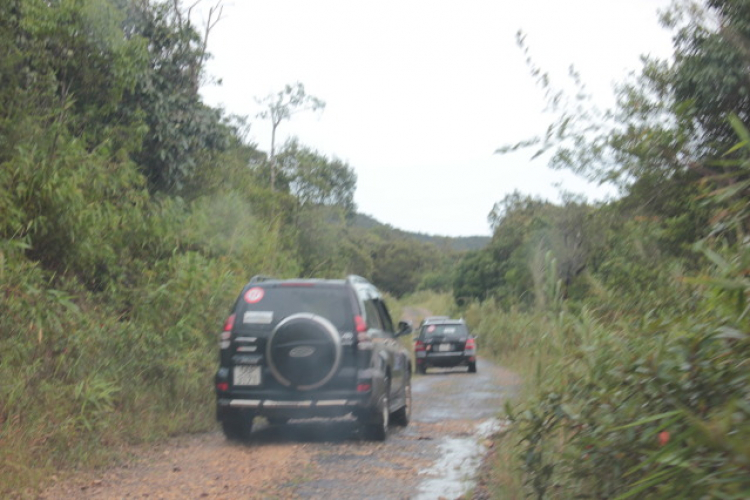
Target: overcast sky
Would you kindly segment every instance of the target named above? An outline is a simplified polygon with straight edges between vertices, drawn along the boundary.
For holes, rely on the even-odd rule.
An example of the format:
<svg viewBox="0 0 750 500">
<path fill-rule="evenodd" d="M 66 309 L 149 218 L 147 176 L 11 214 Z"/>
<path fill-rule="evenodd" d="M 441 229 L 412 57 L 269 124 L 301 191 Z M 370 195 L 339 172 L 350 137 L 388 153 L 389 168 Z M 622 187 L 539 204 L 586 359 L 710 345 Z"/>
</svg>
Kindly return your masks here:
<svg viewBox="0 0 750 500">
<path fill-rule="evenodd" d="M 210 33 L 208 74 L 222 81 L 221 85 L 205 85 L 201 91 L 207 103 L 251 119 L 250 140 L 263 150 L 270 151 L 270 123 L 255 118 L 261 107 L 254 101 L 298 81 L 304 84 L 306 92 L 327 102 L 324 112 L 297 114 L 278 128 L 277 146 L 292 136 L 324 155 L 346 161 L 358 175 L 355 199 L 358 210 L 398 229 L 444 236 L 491 235 L 487 216 L 496 202 L 515 190 L 557 201 L 560 187 L 592 198 L 603 198 L 609 191 L 590 186 L 570 173 L 550 171 L 542 160 L 530 161 L 532 150 L 507 156 L 493 154 L 497 147 L 543 133 L 554 117 L 544 113 L 543 91 L 535 85 L 516 42 L 516 33 L 523 30 L 532 58 L 561 86 L 567 81 L 567 67 L 574 65 L 597 102 L 605 109 L 614 103 L 612 86 L 641 67 L 639 56 L 647 53 L 664 59 L 671 54 L 671 33 L 659 26 L 657 10 L 669 6 L 669 0 L 377 0 L 223 0 L 223 17 Z M 212 1 L 203 0 L 192 19 L 200 23 Z"/>
</svg>

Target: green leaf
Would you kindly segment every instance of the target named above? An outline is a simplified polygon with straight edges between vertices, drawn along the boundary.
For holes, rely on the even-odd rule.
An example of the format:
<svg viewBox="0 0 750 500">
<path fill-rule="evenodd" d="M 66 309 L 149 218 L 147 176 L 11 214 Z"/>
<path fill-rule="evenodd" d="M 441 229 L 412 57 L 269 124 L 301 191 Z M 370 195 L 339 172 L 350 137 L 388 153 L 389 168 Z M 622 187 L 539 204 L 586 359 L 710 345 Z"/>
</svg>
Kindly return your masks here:
<svg viewBox="0 0 750 500">
<path fill-rule="evenodd" d="M 635 488 L 632 489 L 623 494 L 617 496 L 612 500 L 623 500 L 635 496 L 653 486 L 663 483 L 665 479 L 678 474 L 679 470 L 675 469 L 666 469 L 648 476 L 640 481 L 634 483 Z"/>
<path fill-rule="evenodd" d="M 621 430 L 642 425 L 648 423 L 679 415 L 683 412 L 680 409 L 672 411 L 646 417 L 635 422 L 630 423 L 625 425 L 616 427 L 609 429 L 611 431 Z"/>
<path fill-rule="evenodd" d="M 722 326 L 717 329 L 717 333 L 715 336 L 716 338 L 725 339 L 743 340 L 748 338 L 748 334 L 734 328 L 726 326 Z"/>
</svg>

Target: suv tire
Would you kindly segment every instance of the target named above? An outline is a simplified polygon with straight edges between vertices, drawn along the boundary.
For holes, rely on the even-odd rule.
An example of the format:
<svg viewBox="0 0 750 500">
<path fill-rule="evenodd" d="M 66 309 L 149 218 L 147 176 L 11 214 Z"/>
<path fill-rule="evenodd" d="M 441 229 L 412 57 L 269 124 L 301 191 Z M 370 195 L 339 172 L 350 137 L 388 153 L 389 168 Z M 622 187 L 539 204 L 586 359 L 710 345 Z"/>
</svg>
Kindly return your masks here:
<svg viewBox="0 0 750 500">
<path fill-rule="evenodd" d="M 221 421 L 222 431 L 227 439 L 233 441 L 245 441 L 249 440 L 251 434 L 253 422 L 253 416 L 245 412 L 235 411 L 233 413 Z"/>
<path fill-rule="evenodd" d="M 411 376 L 409 374 L 405 383 L 404 389 L 405 393 L 405 404 L 392 414 L 391 421 L 395 424 L 401 426 L 408 426 L 411 416 L 412 407 Z"/>
<path fill-rule="evenodd" d="M 375 422 L 368 423 L 365 427 L 365 432 L 368 439 L 374 441 L 384 441 L 386 440 L 389 423 L 389 409 L 388 411 L 389 400 L 387 394 L 383 394 L 382 402 L 379 414 L 376 418 Z"/>
<path fill-rule="evenodd" d="M 365 420 L 363 424 L 363 430 L 366 438 L 373 441 L 386 441 L 388 430 L 390 423 L 390 412 L 389 408 L 390 402 L 389 396 L 390 388 L 390 379 L 385 377 L 384 384 L 384 393 L 380 399 L 380 403 L 377 407 L 373 409 L 373 413 L 365 416 Z"/>
</svg>

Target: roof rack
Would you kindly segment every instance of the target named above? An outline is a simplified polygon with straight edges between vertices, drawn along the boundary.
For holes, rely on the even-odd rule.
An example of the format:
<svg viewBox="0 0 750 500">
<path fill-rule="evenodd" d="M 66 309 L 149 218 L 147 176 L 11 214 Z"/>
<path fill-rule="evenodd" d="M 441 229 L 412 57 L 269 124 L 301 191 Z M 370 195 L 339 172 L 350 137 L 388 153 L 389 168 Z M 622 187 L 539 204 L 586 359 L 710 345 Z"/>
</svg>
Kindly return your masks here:
<svg viewBox="0 0 750 500">
<path fill-rule="evenodd" d="M 250 279 L 249 283 L 255 283 L 272 280 L 276 278 L 274 278 L 269 276 L 261 275 L 255 275 Z"/>
</svg>

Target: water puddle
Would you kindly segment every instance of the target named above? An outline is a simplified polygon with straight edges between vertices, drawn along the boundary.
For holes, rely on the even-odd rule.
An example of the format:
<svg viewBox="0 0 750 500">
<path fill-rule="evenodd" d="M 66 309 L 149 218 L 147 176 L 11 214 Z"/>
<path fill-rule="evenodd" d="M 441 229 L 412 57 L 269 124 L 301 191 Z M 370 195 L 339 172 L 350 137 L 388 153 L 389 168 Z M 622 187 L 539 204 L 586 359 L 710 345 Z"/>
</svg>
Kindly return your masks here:
<svg viewBox="0 0 750 500">
<path fill-rule="evenodd" d="M 459 497 L 474 485 L 474 477 L 477 472 L 487 448 L 482 443 L 484 439 L 503 428 L 505 423 L 493 418 L 480 423 L 472 436 L 461 438 L 446 438 L 440 443 L 439 448 L 442 458 L 431 467 L 419 472 L 429 477 L 420 484 L 415 500 L 433 500 L 437 498 L 445 498 L 454 499 Z"/>
</svg>

